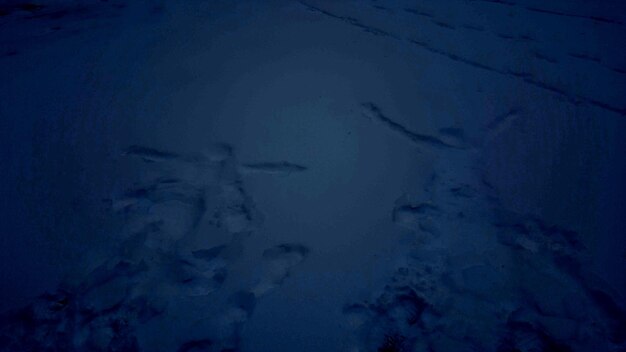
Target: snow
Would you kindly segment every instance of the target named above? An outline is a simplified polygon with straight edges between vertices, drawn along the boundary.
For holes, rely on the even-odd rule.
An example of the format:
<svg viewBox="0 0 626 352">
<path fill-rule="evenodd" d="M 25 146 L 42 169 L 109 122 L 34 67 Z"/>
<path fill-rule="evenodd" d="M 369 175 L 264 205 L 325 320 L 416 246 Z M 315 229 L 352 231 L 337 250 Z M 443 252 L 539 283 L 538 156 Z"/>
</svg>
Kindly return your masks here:
<svg viewBox="0 0 626 352">
<path fill-rule="evenodd" d="M 2 316 L 0 351 L 621 351 L 626 347 L 626 318 L 625 223 L 626 171 L 625 39 L 626 7 L 618 1 L 453 0 L 395 1 L 97 1 L 46 0 L 36 4 L 10 0 L 0 4 L 0 185 Z"/>
</svg>

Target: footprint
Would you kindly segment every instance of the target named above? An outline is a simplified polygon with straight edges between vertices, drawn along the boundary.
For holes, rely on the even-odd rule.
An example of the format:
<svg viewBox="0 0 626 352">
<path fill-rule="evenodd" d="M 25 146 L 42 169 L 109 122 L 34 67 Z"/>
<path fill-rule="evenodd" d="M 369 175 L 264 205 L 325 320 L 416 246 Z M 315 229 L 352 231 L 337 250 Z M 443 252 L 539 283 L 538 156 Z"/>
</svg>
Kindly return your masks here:
<svg viewBox="0 0 626 352">
<path fill-rule="evenodd" d="M 396 201 L 396 204 L 392 212 L 392 221 L 397 225 L 408 229 L 414 231 L 420 230 L 427 233 L 438 236 L 439 232 L 435 224 L 435 218 L 439 216 L 441 213 L 440 209 L 435 205 L 427 202 L 417 203 L 409 202 L 405 195 Z"/>
<path fill-rule="evenodd" d="M 232 295 L 229 300 L 229 303 L 233 305 L 235 308 L 240 309 L 244 312 L 249 316 L 252 314 L 256 305 L 257 299 L 255 294 L 251 292 L 247 291 L 241 291 Z"/>
<path fill-rule="evenodd" d="M 260 215 L 256 212 L 252 201 L 244 189 L 240 181 L 226 184 L 221 186 L 221 205 L 214 214 L 214 222 L 216 226 L 225 228 L 228 233 L 235 234 L 253 231 L 261 220 Z"/>
<path fill-rule="evenodd" d="M 477 194 L 476 190 L 469 185 L 465 184 L 464 184 L 450 188 L 450 191 L 453 196 L 457 198 L 472 198 Z"/>
<path fill-rule="evenodd" d="M 413 350 L 416 346 L 418 338 L 425 330 L 426 320 L 432 318 L 432 307 L 419 293 L 407 286 L 392 287 L 387 285 L 384 292 L 375 301 L 370 303 L 351 304 L 345 307 L 343 311 L 351 319 L 364 347 L 378 346 L 378 351 L 398 351 Z"/>
<path fill-rule="evenodd" d="M 159 230 L 151 233 L 147 240 L 151 245 L 156 246 L 166 245 L 181 238 L 195 230 L 206 211 L 206 202 L 203 190 L 188 183 L 177 179 L 166 178 L 168 179 L 158 179 L 149 185 L 137 187 L 126 192 L 123 197 L 113 202 L 113 209 L 124 216 L 128 223 L 138 228 L 128 234 L 132 236 L 150 223 L 159 223 Z M 127 226 L 126 231 L 133 227 Z"/>
<path fill-rule="evenodd" d="M 205 296 L 221 288 L 227 277 L 228 273 L 225 255 L 228 249 L 227 245 L 222 245 L 207 249 L 194 250 L 190 254 L 181 256 L 172 267 L 172 271 L 176 278 L 175 280 L 178 292 L 188 296 Z"/>
<path fill-rule="evenodd" d="M 263 261 L 263 272 L 262 277 L 259 282 L 252 291 L 256 296 L 260 296 L 272 289 L 282 284 L 287 277 L 289 277 L 292 268 L 305 260 L 309 253 L 309 249 L 303 245 L 297 244 L 282 244 L 265 250 L 262 255 Z"/>
<path fill-rule="evenodd" d="M 192 256 L 196 259 L 206 262 L 210 262 L 216 259 L 222 255 L 228 247 L 225 245 L 221 245 L 208 249 L 201 249 L 192 251 Z"/>
<path fill-rule="evenodd" d="M 195 277 L 183 280 L 179 285 L 180 292 L 184 295 L 192 297 L 206 296 L 220 288 L 225 280 L 227 273 L 226 269 L 219 269 L 211 276 L 199 275 Z"/>
</svg>

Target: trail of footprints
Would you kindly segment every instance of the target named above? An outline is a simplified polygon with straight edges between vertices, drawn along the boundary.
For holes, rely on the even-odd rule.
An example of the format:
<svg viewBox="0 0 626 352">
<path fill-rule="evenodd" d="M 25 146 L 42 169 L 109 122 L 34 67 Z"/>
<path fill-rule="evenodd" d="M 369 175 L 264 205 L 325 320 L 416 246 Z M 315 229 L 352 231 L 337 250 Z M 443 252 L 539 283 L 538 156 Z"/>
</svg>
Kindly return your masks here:
<svg viewBox="0 0 626 352">
<path fill-rule="evenodd" d="M 586 269 L 587 253 L 576 232 L 546 223 L 540 218 L 508 211 L 501 206 L 491 186 L 477 173 L 475 156 L 463 150 L 454 150 L 454 154 L 444 156 L 448 162 L 435 171 L 419 199 L 405 194 L 398 198 L 390 213 L 391 221 L 411 233 L 415 240 L 405 266 L 399 267 L 387 285 L 366 300 L 346 303 L 344 312 L 354 330 L 356 351 L 498 351 L 558 351 L 623 350 L 626 346 L 626 311 L 613 289 Z M 486 139 L 492 138 L 491 133 L 498 133 L 518 110 L 513 109 L 494 120 L 487 128 Z M 448 148 L 434 148 L 435 153 L 447 152 Z M 367 103 L 364 108 L 368 113 L 372 105 Z M 393 124 L 388 129 L 398 130 Z"/>
<path fill-rule="evenodd" d="M 0 351 L 157 351 L 238 351 L 241 328 L 253 311 L 257 300 L 283 283 L 293 271 L 310 253 L 305 245 L 286 243 L 269 247 L 256 259 L 261 270 L 258 275 L 236 285 L 227 285 L 232 265 L 240 261 L 245 240 L 260 226 L 260 215 L 246 191 L 241 178 L 241 171 L 249 170 L 274 173 L 288 173 L 305 171 L 306 167 L 286 162 L 240 165 L 229 145 L 216 145 L 202 153 L 183 155 L 140 146 L 131 146 L 125 152 L 126 156 L 142 160 L 151 168 L 156 176 L 146 183 L 137 185 L 113 201 L 113 209 L 123 217 L 125 225 L 119 237 L 120 243 L 118 251 L 79 282 L 66 283 L 54 293 L 41 296 L 34 303 L 3 317 L 0 344 Z M 214 233 L 199 230 L 204 221 L 228 235 L 224 244 L 203 247 Z M 185 327 L 154 333 L 155 326 Z M 189 336 L 177 336 L 170 331 L 187 331 Z"/>
<path fill-rule="evenodd" d="M 340 21 L 369 33 L 395 40 L 409 43 L 421 49 L 436 55 L 444 57 L 455 62 L 519 80 L 523 83 L 556 95 L 565 101 L 576 106 L 585 104 L 626 117 L 626 108 L 613 103 L 582 95 L 546 81 L 543 78 L 525 71 L 521 71 L 508 67 L 506 63 L 500 64 L 479 61 L 462 53 L 452 52 L 427 40 L 388 31 L 382 28 L 370 26 L 357 18 L 337 14 L 333 12 L 307 3 L 300 2 L 309 10 Z M 431 13 L 416 8 L 405 8 L 404 12 L 427 19 L 434 25 L 447 30 L 456 30 L 459 26 L 438 19 Z M 615 73 L 621 74 L 625 71 L 623 68 L 604 65 L 602 59 L 583 53 L 566 53 L 567 56 L 597 64 Z M 622 26 L 621 22 L 598 17 L 589 17 L 572 15 L 529 7 L 527 11 L 546 14 L 586 19 L 598 22 L 611 23 Z M 494 33 L 499 39 L 512 40 L 518 42 L 534 42 L 534 38 L 526 34 L 514 35 L 499 33 Z M 558 60 L 541 53 L 533 53 L 534 57 L 541 63 L 558 64 Z M 471 24 L 464 24 L 459 27 L 467 30 L 484 32 L 485 28 L 479 25 Z M 516 4 L 507 2 L 483 0 L 483 1 L 516 6 Z"/>
</svg>

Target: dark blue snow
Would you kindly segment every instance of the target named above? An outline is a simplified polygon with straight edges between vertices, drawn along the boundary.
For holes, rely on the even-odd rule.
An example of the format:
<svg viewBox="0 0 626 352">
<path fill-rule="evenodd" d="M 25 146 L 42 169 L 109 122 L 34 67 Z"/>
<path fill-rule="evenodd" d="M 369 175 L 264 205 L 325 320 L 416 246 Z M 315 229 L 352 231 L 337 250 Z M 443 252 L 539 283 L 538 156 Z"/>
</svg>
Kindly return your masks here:
<svg viewBox="0 0 626 352">
<path fill-rule="evenodd" d="M 0 0 L 0 351 L 233 352 L 457 352 L 626 351 L 626 3 L 620 0 L 377 0 L 232 1 L 212 0 Z"/>
</svg>

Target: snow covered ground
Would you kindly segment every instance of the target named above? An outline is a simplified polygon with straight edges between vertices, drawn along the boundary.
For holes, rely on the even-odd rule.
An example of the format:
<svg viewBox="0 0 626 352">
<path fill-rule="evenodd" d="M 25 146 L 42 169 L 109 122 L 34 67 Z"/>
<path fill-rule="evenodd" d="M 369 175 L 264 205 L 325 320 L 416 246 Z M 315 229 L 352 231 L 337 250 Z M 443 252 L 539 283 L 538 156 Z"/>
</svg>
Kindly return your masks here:
<svg viewBox="0 0 626 352">
<path fill-rule="evenodd" d="M 552 0 L 288 1 L 90 1 L 50 0 L 33 3 L 9 0 L 0 3 L 0 207 L 1 351 L 622 351 L 626 349 L 626 157 L 626 8 L 621 1 Z"/>
</svg>

